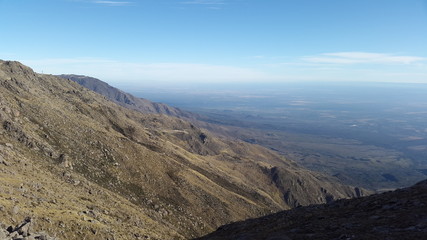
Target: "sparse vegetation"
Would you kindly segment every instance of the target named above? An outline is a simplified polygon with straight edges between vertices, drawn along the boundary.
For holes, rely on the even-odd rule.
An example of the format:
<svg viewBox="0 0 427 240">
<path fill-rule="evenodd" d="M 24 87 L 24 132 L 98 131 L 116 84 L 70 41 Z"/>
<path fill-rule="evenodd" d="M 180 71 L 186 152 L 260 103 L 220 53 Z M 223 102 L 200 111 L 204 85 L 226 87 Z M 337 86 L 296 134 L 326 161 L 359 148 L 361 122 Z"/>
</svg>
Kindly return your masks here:
<svg viewBox="0 0 427 240">
<path fill-rule="evenodd" d="M 322 203 L 331 195 L 335 198 L 344 198 L 356 196 L 355 188 L 338 184 L 334 178 L 302 169 L 294 163 L 262 147 L 218 137 L 185 121 L 171 116 L 143 113 L 124 108 L 73 82 L 53 76 L 34 73 L 31 69 L 17 62 L 0 61 L 0 149 L 0 156 L 3 163 L 0 168 L 0 206 L 0 222 L 12 225 L 28 216 L 34 219 L 34 228 L 38 231 L 45 231 L 52 236 L 64 239 L 136 239 L 140 238 L 163 239 L 178 239 L 196 237 L 210 232 L 225 223 L 263 215 L 296 206 L 288 201 L 285 193 L 291 193 L 293 201 L 302 204 Z M 281 184 L 274 183 L 269 170 L 279 166 L 278 178 Z"/>
</svg>

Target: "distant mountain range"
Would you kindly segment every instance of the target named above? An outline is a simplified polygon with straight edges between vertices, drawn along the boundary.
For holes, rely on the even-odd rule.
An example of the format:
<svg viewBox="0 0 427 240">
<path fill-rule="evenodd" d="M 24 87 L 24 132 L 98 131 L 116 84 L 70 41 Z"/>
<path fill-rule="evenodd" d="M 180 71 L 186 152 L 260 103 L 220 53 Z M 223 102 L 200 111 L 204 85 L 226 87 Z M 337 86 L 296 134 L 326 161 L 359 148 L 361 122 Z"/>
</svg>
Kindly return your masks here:
<svg viewBox="0 0 427 240">
<path fill-rule="evenodd" d="M 28 67 L 14 61 L 0 61 L 0 185 L 0 226 L 16 225 L 20 219 L 33 218 L 32 227 L 35 232 L 47 232 L 50 236 L 66 239 L 185 239 L 202 236 L 227 223 L 265 215 L 271 213 L 300 206 L 330 202 L 340 198 L 358 197 L 371 193 L 357 187 L 340 184 L 335 178 L 308 170 L 266 148 L 225 137 L 220 137 L 184 119 L 193 115 L 170 107 L 134 97 L 95 80 L 76 76 L 60 77 L 36 73 Z M 79 80 L 103 93 L 105 97 L 68 79 Z"/>
</svg>

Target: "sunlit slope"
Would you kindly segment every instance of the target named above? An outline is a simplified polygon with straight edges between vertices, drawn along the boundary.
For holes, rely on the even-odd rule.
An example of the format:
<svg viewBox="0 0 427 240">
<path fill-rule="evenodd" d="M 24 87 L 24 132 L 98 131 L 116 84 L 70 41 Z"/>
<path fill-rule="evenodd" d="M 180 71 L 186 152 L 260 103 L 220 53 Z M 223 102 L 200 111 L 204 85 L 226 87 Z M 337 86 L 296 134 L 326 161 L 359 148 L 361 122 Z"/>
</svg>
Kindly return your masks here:
<svg viewBox="0 0 427 240">
<path fill-rule="evenodd" d="M 262 147 L 241 142 L 213 137 L 209 132 L 180 119 L 163 115 L 145 114 L 121 107 L 99 95 L 71 81 L 52 76 L 34 73 L 31 69 L 17 62 L 1 61 L 0 66 L 0 119 L 2 126 L 0 133 L 1 157 L 5 163 L 0 166 L 1 202 L 5 210 L 0 212 L 1 222 L 8 225 L 27 215 L 36 218 L 35 228 L 47 231 L 64 239 L 100 239 L 116 237 L 127 240 L 145 236 L 155 239 L 191 238 L 207 233 L 228 222 L 254 217 L 300 205 L 325 202 L 337 198 L 346 198 L 364 194 L 361 190 L 339 184 L 332 178 L 306 170 Z"/>
</svg>

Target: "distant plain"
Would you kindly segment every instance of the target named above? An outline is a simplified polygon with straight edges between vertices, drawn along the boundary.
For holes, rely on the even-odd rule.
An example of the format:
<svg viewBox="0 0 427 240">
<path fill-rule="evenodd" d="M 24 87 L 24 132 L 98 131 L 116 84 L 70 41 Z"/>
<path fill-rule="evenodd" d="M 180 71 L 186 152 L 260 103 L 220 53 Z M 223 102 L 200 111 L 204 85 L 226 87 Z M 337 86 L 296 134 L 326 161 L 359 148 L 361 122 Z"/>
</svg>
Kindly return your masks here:
<svg viewBox="0 0 427 240">
<path fill-rule="evenodd" d="M 230 127 L 233 135 L 248 142 L 265 146 L 311 169 L 328 173 L 335 176 L 347 184 L 357 185 L 381 191 L 398 187 L 408 186 L 424 178 L 427 174 L 427 84 L 381 83 L 311 83 L 254 84 L 229 84 L 215 85 L 203 84 L 187 86 L 143 87 L 130 89 L 125 86 L 118 87 L 137 96 L 201 114 L 202 120 Z"/>
</svg>

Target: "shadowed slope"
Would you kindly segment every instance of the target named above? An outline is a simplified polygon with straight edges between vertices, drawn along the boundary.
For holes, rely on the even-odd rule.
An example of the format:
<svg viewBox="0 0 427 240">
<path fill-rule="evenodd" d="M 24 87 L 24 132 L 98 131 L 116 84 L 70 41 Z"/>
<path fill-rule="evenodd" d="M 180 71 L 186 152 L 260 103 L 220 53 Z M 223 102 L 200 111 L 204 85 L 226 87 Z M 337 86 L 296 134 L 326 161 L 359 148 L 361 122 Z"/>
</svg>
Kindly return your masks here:
<svg viewBox="0 0 427 240">
<path fill-rule="evenodd" d="M 223 226 L 216 231 L 199 239 L 300 239 L 400 239 L 424 239 L 427 235 L 427 179 L 411 187 L 376 195 L 356 199 L 340 200 L 324 205 L 317 205 L 280 212 L 275 214 L 256 219 L 252 219 Z"/>
</svg>

